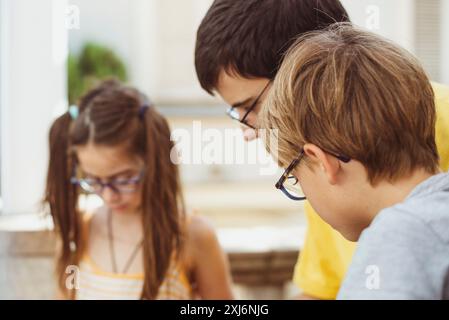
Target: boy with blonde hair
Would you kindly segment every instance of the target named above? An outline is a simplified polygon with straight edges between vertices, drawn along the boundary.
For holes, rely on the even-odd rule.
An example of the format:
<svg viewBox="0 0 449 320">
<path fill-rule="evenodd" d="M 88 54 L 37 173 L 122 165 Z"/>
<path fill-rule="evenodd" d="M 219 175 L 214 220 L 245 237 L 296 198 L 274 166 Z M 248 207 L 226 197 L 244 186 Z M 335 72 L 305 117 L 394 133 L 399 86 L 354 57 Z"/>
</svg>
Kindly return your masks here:
<svg viewBox="0 0 449 320">
<path fill-rule="evenodd" d="M 358 30 L 347 24 L 338 24 L 324 31 L 314 32 L 300 38 L 288 52 L 260 113 L 259 122 L 262 128 L 271 129 L 277 140 L 278 150 L 270 150 L 270 142 L 266 141 L 270 152 L 277 155 L 278 164 L 287 169 L 276 185 L 291 198 L 299 200 L 300 188 L 320 217 L 350 241 L 360 241 L 338 297 L 344 299 L 449 299 L 449 201 L 449 174 L 439 172 L 439 160 L 435 139 L 435 127 L 436 115 L 433 89 L 419 62 L 410 54 L 396 45 L 374 34 Z"/>
</svg>

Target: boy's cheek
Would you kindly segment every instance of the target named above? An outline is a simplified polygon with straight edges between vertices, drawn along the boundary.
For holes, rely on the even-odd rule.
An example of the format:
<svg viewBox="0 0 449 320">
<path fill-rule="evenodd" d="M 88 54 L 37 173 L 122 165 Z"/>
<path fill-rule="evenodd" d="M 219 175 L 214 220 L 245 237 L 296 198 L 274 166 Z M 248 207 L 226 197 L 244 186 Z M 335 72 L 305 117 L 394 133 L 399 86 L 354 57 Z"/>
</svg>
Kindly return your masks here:
<svg viewBox="0 0 449 320">
<path fill-rule="evenodd" d="M 332 217 L 333 212 L 330 212 L 332 205 L 332 196 L 327 192 L 329 188 L 326 184 L 327 182 L 323 180 L 323 176 L 318 173 L 318 170 L 314 170 L 314 172 L 310 172 L 306 175 L 303 175 L 302 179 L 300 180 L 302 189 L 309 202 L 314 209 L 322 219 L 329 223 L 333 220 Z"/>
<path fill-rule="evenodd" d="M 318 215 L 328 224 L 334 229 L 340 232 L 344 231 L 345 228 L 348 221 L 348 217 L 347 206 L 345 202 L 341 200 L 340 193 L 336 193 L 334 189 L 327 181 L 316 179 L 315 182 L 311 182 L 311 186 L 306 186 L 306 190 L 303 190 L 310 204 Z"/>
</svg>

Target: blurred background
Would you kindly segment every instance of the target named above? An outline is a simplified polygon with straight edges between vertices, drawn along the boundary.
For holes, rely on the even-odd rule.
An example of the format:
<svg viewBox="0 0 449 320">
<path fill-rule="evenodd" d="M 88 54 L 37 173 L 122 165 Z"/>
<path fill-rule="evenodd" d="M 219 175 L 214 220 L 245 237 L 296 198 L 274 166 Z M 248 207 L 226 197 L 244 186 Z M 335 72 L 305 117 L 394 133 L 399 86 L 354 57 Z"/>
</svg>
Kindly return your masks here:
<svg viewBox="0 0 449 320">
<path fill-rule="evenodd" d="M 188 204 L 213 222 L 217 229 L 220 241 L 229 255 L 238 298 L 290 298 L 299 292 L 290 281 L 295 263 L 303 241 L 306 224 L 302 206 L 289 200 L 273 188 L 281 170 L 260 170 L 274 167 L 266 158 L 255 162 L 264 151 L 260 142 L 243 143 L 238 127 L 225 116 L 226 107 L 218 98 L 207 95 L 200 87 L 196 78 L 193 55 L 197 27 L 213 0 L 38 0 L 0 0 L 0 280 L 0 298 L 53 298 L 52 265 L 53 243 L 51 239 L 51 222 L 41 217 L 38 203 L 43 193 L 47 161 L 47 134 L 51 122 L 66 110 L 96 80 L 113 75 L 147 93 L 159 110 L 167 116 L 173 129 L 181 129 L 193 135 L 198 126 L 203 130 L 214 128 L 222 132 L 233 129 L 236 144 L 224 150 L 226 154 L 236 155 L 241 161 L 183 164 L 181 170 Z M 449 0 L 343 0 L 353 22 L 391 39 L 417 55 L 434 81 L 449 84 L 449 20 Z M 93 199 L 90 205 L 98 205 L 98 199 Z M 200 145 L 208 143 L 201 140 Z"/>
</svg>

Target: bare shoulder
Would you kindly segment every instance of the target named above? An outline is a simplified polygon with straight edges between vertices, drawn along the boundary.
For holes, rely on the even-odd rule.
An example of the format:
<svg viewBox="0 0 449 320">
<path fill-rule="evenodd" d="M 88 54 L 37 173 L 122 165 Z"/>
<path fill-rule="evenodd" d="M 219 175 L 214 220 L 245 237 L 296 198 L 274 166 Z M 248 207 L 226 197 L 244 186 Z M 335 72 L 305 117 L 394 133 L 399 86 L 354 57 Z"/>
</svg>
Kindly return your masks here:
<svg viewBox="0 0 449 320">
<path fill-rule="evenodd" d="M 189 219 L 187 230 L 187 245 L 190 249 L 189 253 L 190 259 L 190 278 L 196 285 L 198 295 L 203 299 L 232 299 L 231 278 L 229 266 L 226 255 L 220 244 L 212 223 L 204 217 L 196 215 L 192 215 Z"/>
<path fill-rule="evenodd" d="M 201 246 L 206 245 L 210 241 L 216 239 L 216 235 L 215 230 L 211 222 L 206 218 L 202 216 L 197 215 L 193 215 L 189 217 L 189 221 L 187 227 L 187 236 L 188 242 L 192 245 L 197 246 Z"/>
<path fill-rule="evenodd" d="M 196 214 L 194 215 L 189 215 L 186 230 L 186 236 L 184 250 L 186 266 L 190 269 L 194 268 L 199 259 L 203 256 L 215 250 L 219 247 L 218 240 L 212 223 L 205 217 Z"/>
</svg>

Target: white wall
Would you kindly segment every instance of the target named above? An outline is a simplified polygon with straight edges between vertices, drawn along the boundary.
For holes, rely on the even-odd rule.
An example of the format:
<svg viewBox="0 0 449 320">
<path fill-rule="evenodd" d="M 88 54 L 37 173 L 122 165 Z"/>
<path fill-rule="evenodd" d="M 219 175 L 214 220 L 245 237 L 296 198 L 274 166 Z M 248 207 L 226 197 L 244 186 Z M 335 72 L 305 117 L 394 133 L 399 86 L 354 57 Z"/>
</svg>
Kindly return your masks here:
<svg viewBox="0 0 449 320">
<path fill-rule="evenodd" d="M 130 36 L 132 33 L 132 12 L 134 1 L 124 0 L 115 0 L 111 1 L 105 0 L 97 0 L 93 1 L 85 0 L 69 0 L 69 5 L 75 5 L 79 8 L 80 16 L 80 29 L 74 29 L 69 31 L 69 47 L 71 52 L 78 53 L 85 42 L 90 41 L 99 42 L 108 46 L 115 50 L 121 57 L 127 61 L 131 59 L 132 55 L 130 45 Z"/>
<path fill-rule="evenodd" d="M 202 102 L 213 101 L 200 87 L 198 83 L 194 66 L 194 52 L 196 32 L 202 18 L 211 4 L 212 0 L 195 0 L 187 1 L 171 0 L 157 1 L 157 11 L 159 18 L 157 38 L 155 45 L 160 57 L 156 71 L 158 85 L 155 94 L 157 99 L 173 103 L 184 103 L 198 100 Z M 144 13 L 140 18 L 145 19 Z M 142 43 L 146 40 L 142 38 Z"/>
<path fill-rule="evenodd" d="M 65 0 L 1 0 L 2 9 L 1 26 L 1 46 L 2 52 L 1 75 L 1 184 L 3 205 L 2 213 L 36 213 L 38 202 L 42 198 L 47 167 L 47 137 L 48 129 L 55 113 L 66 107 L 66 75 L 67 35 L 65 23 Z"/>
<path fill-rule="evenodd" d="M 69 38 L 70 50 L 78 53 L 85 41 L 95 41 L 108 46 L 115 50 L 126 62 L 130 76 L 130 82 L 149 94 L 154 101 L 168 104 L 204 103 L 215 101 L 202 91 L 197 81 L 194 66 L 194 47 L 197 28 L 203 16 L 213 0 L 194 0 L 189 1 L 169 0 L 116 0 L 112 1 L 104 0 L 70 0 L 70 3 L 79 7 L 81 15 L 81 29 L 70 31 Z"/>
<path fill-rule="evenodd" d="M 159 17 L 157 13 L 157 0 L 116 0 L 112 1 L 106 0 L 70 0 L 70 4 L 77 6 L 80 12 L 80 28 L 69 31 L 69 43 L 70 53 L 79 54 L 86 42 L 94 42 L 111 48 L 122 60 L 126 65 L 130 82 L 149 94 L 157 89 L 159 74 L 156 73 L 160 56 L 155 48 L 159 31 L 158 29 Z"/>
<path fill-rule="evenodd" d="M 394 41 L 410 51 L 414 52 L 414 0 L 342 0 L 341 1 L 348 12 L 351 19 L 355 24 L 373 31 Z M 375 24 L 377 19 L 378 25 Z"/>
<path fill-rule="evenodd" d="M 81 29 L 70 31 L 70 49 L 77 52 L 84 42 L 90 40 L 101 42 L 113 48 L 127 63 L 131 78 L 131 82 L 150 94 L 155 101 L 167 104 L 193 104 L 214 103 L 212 99 L 201 90 L 197 81 L 194 66 L 194 46 L 197 27 L 213 0 L 135 0 L 131 1 L 123 0 L 110 1 L 106 0 L 69 0 L 81 8 Z M 414 53 L 414 0 L 341 0 L 355 23 L 368 28 L 396 42 Z M 377 19 L 379 24 L 375 25 Z"/>
</svg>

